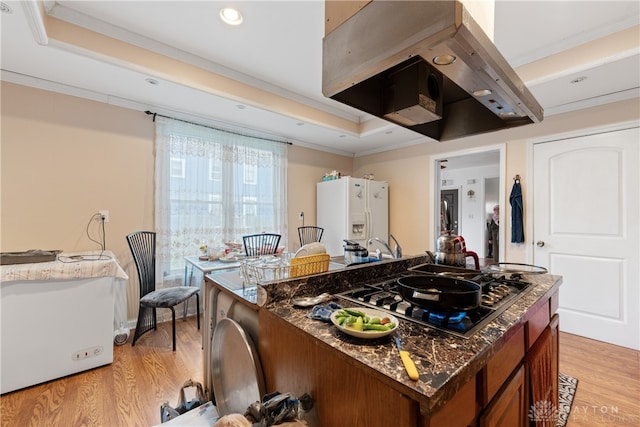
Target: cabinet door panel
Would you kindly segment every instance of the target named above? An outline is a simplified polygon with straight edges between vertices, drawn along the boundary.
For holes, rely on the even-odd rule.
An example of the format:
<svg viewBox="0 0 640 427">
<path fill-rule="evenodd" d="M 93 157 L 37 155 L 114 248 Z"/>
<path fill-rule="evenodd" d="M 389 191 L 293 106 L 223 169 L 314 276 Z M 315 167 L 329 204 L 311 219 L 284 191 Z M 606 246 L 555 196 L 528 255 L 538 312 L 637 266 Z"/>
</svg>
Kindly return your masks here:
<svg viewBox="0 0 640 427">
<path fill-rule="evenodd" d="M 557 409 L 559 406 L 559 315 L 555 313 L 550 322 L 550 328 L 552 339 L 552 373 L 551 371 L 552 379 L 552 403 Z"/>
<path fill-rule="evenodd" d="M 527 355 L 526 358 L 527 375 L 529 380 L 531 401 L 532 405 L 539 405 L 545 402 L 549 402 L 553 403 L 553 384 L 557 382 L 557 374 L 555 379 L 552 377 L 557 368 L 554 362 L 554 349 L 551 328 L 547 328 L 543 332 L 538 340 Z"/>
<path fill-rule="evenodd" d="M 487 363 L 485 368 L 481 373 L 479 377 L 479 401 L 482 407 L 487 405 L 509 377 L 517 366 L 521 364 L 525 353 L 525 335 L 523 326 L 514 327 L 513 335 L 507 339 L 503 347 L 499 349 Z"/>
<path fill-rule="evenodd" d="M 264 373 L 267 390 L 285 390 L 299 396 L 308 392 L 314 400 L 314 409 L 303 415 L 303 419 L 311 426 L 388 427 L 412 427 L 418 424 L 419 408 L 417 403 L 390 387 L 364 366 L 336 351 L 331 351 L 323 344 L 318 344 L 313 338 L 266 310 L 260 310 L 260 329 L 259 352 Z"/>
<path fill-rule="evenodd" d="M 476 425 L 475 421 L 479 410 L 477 406 L 476 391 L 476 383 L 475 376 L 463 386 L 456 393 L 446 404 L 428 419 L 424 419 L 420 425 L 424 427 L 455 427 Z"/>
<path fill-rule="evenodd" d="M 485 412 L 481 415 L 479 423 L 480 427 L 523 427 L 527 426 L 527 398 L 525 378 L 525 368 L 521 366 L 495 397 Z"/>
</svg>

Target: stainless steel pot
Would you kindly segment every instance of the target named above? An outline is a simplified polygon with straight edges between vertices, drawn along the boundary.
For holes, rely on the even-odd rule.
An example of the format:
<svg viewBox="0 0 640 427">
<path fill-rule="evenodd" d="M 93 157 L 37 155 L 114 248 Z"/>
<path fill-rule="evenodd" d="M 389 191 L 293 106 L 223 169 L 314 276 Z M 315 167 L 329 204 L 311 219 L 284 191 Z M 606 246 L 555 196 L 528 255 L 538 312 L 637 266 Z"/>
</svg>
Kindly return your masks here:
<svg viewBox="0 0 640 427">
<path fill-rule="evenodd" d="M 442 264 L 462 267 L 466 266 L 466 246 L 463 237 L 455 235 L 450 231 L 444 231 L 438 239 L 436 243 L 435 262 L 437 264 Z"/>
</svg>

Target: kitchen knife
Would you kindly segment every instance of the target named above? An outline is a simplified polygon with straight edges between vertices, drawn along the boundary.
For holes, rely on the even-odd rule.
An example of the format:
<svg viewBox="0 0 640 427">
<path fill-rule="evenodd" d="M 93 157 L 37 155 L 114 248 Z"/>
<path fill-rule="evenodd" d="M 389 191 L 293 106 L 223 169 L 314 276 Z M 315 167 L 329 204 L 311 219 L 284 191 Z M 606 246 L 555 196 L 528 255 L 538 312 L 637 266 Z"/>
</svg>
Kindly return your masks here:
<svg viewBox="0 0 640 427">
<path fill-rule="evenodd" d="M 404 346 L 402 341 L 400 337 L 396 336 L 395 339 L 396 345 L 399 351 L 400 355 L 402 361 L 409 378 L 415 381 L 419 380 L 419 374 L 415 365 L 408 351 L 404 350 Z"/>
</svg>

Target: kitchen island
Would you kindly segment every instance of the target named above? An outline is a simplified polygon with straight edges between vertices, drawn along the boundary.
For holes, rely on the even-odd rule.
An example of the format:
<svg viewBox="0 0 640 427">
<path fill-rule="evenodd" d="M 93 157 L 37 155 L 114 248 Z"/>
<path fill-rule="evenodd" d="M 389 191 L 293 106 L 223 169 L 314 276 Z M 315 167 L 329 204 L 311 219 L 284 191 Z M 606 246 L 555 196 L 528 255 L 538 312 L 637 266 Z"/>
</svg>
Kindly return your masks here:
<svg viewBox="0 0 640 427">
<path fill-rule="evenodd" d="M 527 425 L 531 405 L 557 405 L 557 314 L 559 277 L 548 274 L 526 276 L 535 285 L 487 325 L 467 339 L 407 321 L 401 321 L 399 331 L 420 373 L 420 379 L 414 382 L 408 378 L 392 339 L 388 337 L 372 340 L 364 340 L 345 335 L 331 324 L 309 319 L 307 315 L 311 309 L 293 307 L 292 299 L 326 292 L 337 294 L 367 281 L 380 280 L 427 261 L 425 257 L 418 256 L 350 268 L 340 271 L 261 285 L 254 293 L 248 289 L 239 290 L 230 276 L 218 275 L 206 278 L 209 285 L 234 295 L 247 307 L 251 306 L 258 312 L 258 345 L 267 391 L 290 392 L 298 396 L 308 392 L 315 401 L 315 408 L 305 416 L 309 425 L 324 426 L 344 425 L 361 426 L 380 426 Z M 342 306 L 354 306 L 352 302 L 335 298 Z"/>
</svg>

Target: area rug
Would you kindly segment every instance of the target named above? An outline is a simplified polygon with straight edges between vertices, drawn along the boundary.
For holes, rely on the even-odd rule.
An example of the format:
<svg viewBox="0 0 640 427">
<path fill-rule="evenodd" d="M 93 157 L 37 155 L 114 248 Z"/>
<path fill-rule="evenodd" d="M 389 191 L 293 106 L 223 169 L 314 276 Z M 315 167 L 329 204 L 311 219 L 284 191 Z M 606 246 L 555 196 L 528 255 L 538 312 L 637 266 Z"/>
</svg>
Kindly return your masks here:
<svg viewBox="0 0 640 427">
<path fill-rule="evenodd" d="M 570 413 L 578 383 L 577 379 L 561 373 L 559 375 L 559 399 L 558 418 L 557 427 L 565 427 L 567 423 Z"/>
</svg>

